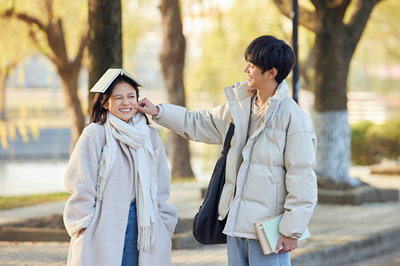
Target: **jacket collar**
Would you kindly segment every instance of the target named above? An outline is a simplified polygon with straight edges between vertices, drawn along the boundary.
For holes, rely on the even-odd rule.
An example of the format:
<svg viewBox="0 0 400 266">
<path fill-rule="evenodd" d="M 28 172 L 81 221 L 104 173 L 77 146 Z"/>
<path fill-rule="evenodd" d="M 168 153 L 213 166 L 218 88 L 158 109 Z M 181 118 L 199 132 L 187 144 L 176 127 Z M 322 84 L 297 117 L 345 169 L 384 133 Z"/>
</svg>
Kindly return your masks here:
<svg viewBox="0 0 400 266">
<path fill-rule="evenodd" d="M 237 158 L 240 158 L 242 150 L 246 143 L 247 137 L 247 129 L 250 116 L 251 96 L 253 95 L 248 90 L 248 85 L 247 80 L 243 82 L 239 82 L 229 87 L 225 88 L 225 92 L 230 111 L 235 128 L 234 139 L 236 139 L 236 152 Z"/>
<path fill-rule="evenodd" d="M 225 92 L 228 103 L 232 112 L 232 106 L 239 105 L 238 107 L 244 111 L 247 106 L 248 101 L 251 99 L 252 93 L 248 91 L 248 84 L 247 80 L 242 82 L 238 82 L 231 86 L 224 88 Z M 288 86 L 285 79 L 279 85 L 274 94 L 269 100 L 271 105 L 275 105 L 285 98 L 289 97 L 288 90 Z M 232 117 L 236 114 L 232 113 Z"/>
<path fill-rule="evenodd" d="M 289 97 L 288 92 L 288 87 L 286 81 L 284 80 L 285 81 L 281 82 L 276 90 L 274 95 L 269 99 L 269 106 L 268 106 L 265 114 L 265 118 L 263 122 L 258 129 L 254 132 L 250 138 L 257 136 L 266 125 L 269 121 L 278 108 L 283 99 Z"/>
<path fill-rule="evenodd" d="M 234 84 L 231 86 L 224 88 L 225 92 L 228 102 L 230 102 L 234 101 L 239 102 L 244 99 L 252 95 L 252 93 L 248 91 L 248 82 L 246 81 L 242 81 L 244 82 L 238 82 Z"/>
<path fill-rule="evenodd" d="M 224 88 L 227 100 L 235 127 L 236 143 L 237 152 L 240 153 L 246 143 L 247 139 L 247 131 L 250 117 L 251 99 L 252 93 L 248 91 L 248 81 L 238 82 L 231 86 Z M 284 98 L 288 97 L 288 88 L 287 84 L 284 79 L 279 85 L 274 95 L 270 99 L 270 104 L 265 115 L 266 117 L 264 123 L 267 123 L 269 119 L 277 108 L 279 104 Z"/>
<path fill-rule="evenodd" d="M 284 99 L 284 98 L 289 97 L 288 90 L 288 86 L 285 79 L 279 85 L 275 92 L 275 93 L 270 99 L 270 104 L 273 102 L 279 102 Z"/>
</svg>

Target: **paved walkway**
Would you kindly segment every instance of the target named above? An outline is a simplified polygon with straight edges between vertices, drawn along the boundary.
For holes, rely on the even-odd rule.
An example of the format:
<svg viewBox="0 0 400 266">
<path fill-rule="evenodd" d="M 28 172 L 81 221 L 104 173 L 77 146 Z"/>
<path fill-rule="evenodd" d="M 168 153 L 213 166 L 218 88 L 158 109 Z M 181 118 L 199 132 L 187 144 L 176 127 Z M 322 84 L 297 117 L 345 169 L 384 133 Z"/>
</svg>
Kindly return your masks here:
<svg viewBox="0 0 400 266">
<path fill-rule="evenodd" d="M 293 265 L 345 265 L 350 262 L 380 253 L 400 244 L 400 202 L 366 204 L 359 206 L 345 206 L 321 204 L 317 205 L 315 212 L 309 226 L 312 236 L 291 254 Z M 68 248 L 68 243 L 48 242 L 33 243 L 29 242 L 0 242 L 0 266 L 11 265 L 15 266 L 32 265 L 48 266 L 53 265 L 65 265 Z M 183 250 L 173 250 L 172 255 L 173 265 L 180 266 L 193 265 L 198 266 L 227 265 L 226 245 L 216 245 Z M 172 185 L 170 202 L 178 207 L 180 218 L 192 218 L 201 203 L 200 189 L 204 184 L 194 183 L 181 183 Z M 5 211 L 0 211 L 0 224 L 23 218 L 27 218 L 55 213 L 62 213 L 63 202 L 54 203 Z M 396 178 L 391 182 L 396 184 L 389 185 L 397 187 L 400 182 L 400 178 Z"/>
</svg>

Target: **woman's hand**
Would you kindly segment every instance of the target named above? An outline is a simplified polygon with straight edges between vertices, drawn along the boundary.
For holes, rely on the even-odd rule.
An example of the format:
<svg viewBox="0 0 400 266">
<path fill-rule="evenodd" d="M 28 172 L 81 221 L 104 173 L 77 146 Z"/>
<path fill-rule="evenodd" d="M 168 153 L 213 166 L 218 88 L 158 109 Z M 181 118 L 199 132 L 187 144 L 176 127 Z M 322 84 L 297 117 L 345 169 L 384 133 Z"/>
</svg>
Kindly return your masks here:
<svg viewBox="0 0 400 266">
<path fill-rule="evenodd" d="M 141 100 L 140 100 L 134 108 L 136 109 L 136 110 L 149 115 L 155 116 L 158 114 L 159 110 L 159 108 L 152 103 L 149 99 L 145 98 Z"/>
<path fill-rule="evenodd" d="M 279 239 L 276 247 L 275 252 L 276 253 L 281 252 L 279 253 L 288 252 L 294 250 L 296 247 L 297 249 L 298 241 L 298 240 L 283 236 L 282 234 Z M 280 248 L 283 244 L 283 248 L 281 251 Z"/>
</svg>

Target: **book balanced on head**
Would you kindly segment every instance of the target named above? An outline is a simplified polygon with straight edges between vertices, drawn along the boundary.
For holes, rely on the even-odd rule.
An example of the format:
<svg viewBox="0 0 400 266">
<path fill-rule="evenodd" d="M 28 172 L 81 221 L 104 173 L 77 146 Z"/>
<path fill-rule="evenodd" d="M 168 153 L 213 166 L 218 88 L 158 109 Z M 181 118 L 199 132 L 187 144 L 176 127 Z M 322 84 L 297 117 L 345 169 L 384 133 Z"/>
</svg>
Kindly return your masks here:
<svg viewBox="0 0 400 266">
<path fill-rule="evenodd" d="M 282 218 L 283 214 L 275 217 L 271 217 L 255 223 L 254 224 L 258 238 L 264 254 L 266 255 L 274 252 L 281 234 L 279 231 L 279 225 Z M 297 241 L 301 241 L 309 237 L 310 237 L 310 233 L 307 227 L 302 236 Z M 282 245 L 279 249 L 283 249 Z"/>
<path fill-rule="evenodd" d="M 121 68 L 109 68 L 96 83 L 89 92 L 94 92 L 103 93 L 108 89 L 111 84 L 119 75 L 124 76 L 130 79 L 135 83 L 136 83 L 138 87 L 143 87 L 143 84 L 138 80 L 128 73 L 128 72 Z"/>
</svg>

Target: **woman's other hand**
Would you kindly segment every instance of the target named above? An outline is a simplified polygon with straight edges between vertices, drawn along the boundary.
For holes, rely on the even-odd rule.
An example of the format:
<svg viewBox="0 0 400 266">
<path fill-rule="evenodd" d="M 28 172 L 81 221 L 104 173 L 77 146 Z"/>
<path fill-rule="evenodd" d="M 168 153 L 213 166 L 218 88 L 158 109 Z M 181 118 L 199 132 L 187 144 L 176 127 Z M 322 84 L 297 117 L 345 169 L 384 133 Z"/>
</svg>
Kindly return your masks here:
<svg viewBox="0 0 400 266">
<path fill-rule="evenodd" d="M 79 230 L 81 231 L 78 232 L 78 235 L 82 234 L 86 229 L 87 228 L 83 228 Z"/>
</svg>

